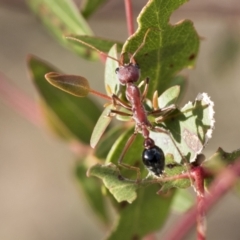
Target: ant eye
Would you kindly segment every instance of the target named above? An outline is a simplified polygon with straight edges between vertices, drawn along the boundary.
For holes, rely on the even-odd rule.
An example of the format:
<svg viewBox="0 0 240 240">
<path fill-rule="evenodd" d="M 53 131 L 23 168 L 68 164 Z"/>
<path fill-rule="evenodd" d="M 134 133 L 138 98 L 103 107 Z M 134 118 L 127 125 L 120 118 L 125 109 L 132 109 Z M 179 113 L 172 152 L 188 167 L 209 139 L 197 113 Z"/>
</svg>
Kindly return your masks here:
<svg viewBox="0 0 240 240">
<path fill-rule="evenodd" d="M 119 71 L 119 67 L 115 69 L 115 70 L 116 75 Z"/>
<path fill-rule="evenodd" d="M 139 70 L 140 68 L 138 64 L 135 65 Z"/>
</svg>

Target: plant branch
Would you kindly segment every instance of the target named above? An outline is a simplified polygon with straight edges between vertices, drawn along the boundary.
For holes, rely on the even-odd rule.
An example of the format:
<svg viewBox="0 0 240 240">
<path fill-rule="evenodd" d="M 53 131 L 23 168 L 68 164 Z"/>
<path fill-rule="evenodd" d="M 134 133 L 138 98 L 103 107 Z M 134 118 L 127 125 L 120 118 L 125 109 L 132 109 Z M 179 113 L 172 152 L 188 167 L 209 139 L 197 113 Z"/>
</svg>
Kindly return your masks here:
<svg viewBox="0 0 240 240">
<path fill-rule="evenodd" d="M 216 202 L 220 200 L 223 195 L 228 192 L 238 179 L 240 175 L 240 158 L 239 158 L 235 161 L 235 165 L 230 166 L 216 177 L 216 178 L 211 185 L 209 189 L 209 194 L 205 196 L 205 199 L 203 200 L 202 211 L 206 212 L 210 210 L 210 208 L 214 206 Z M 196 218 L 198 213 L 198 208 L 196 204 L 192 209 L 191 209 L 183 216 L 181 216 L 181 221 L 180 221 L 176 224 L 174 224 L 174 228 L 171 228 L 171 232 L 167 233 L 164 237 L 163 239 L 166 240 L 172 240 L 183 239 L 183 238 L 193 226 L 196 222 Z"/>
<path fill-rule="evenodd" d="M 39 127 L 42 123 L 42 118 L 40 112 L 36 103 L 15 86 L 9 83 L 9 81 L 1 72 L 0 75 L 0 96 L 3 101 L 9 106 L 22 116 L 33 124 Z"/>
<path fill-rule="evenodd" d="M 128 35 L 131 36 L 134 32 L 133 16 L 132 5 L 131 0 L 125 0 L 125 6 L 126 18 L 128 31 Z"/>
<path fill-rule="evenodd" d="M 206 236 L 205 218 L 204 203 L 205 196 L 204 181 L 204 170 L 202 166 L 198 166 L 194 168 L 193 168 L 190 174 L 194 176 L 195 184 L 195 188 L 197 192 L 197 204 L 196 208 L 197 214 L 196 220 L 197 228 L 196 226 L 197 232 L 197 239 L 200 240 L 205 240 Z"/>
</svg>

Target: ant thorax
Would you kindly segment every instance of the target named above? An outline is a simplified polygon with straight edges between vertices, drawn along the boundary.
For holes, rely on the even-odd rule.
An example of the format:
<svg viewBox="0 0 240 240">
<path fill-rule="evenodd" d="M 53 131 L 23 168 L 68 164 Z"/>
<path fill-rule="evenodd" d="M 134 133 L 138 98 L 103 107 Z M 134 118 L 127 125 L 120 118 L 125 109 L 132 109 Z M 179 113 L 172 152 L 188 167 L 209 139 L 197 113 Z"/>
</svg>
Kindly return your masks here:
<svg viewBox="0 0 240 240">
<path fill-rule="evenodd" d="M 141 126 L 144 122 L 144 125 L 149 126 L 150 126 L 150 124 L 148 120 L 146 111 L 142 102 L 142 97 L 139 88 L 135 85 L 131 83 L 129 83 L 127 84 L 126 93 L 126 97 L 129 102 L 130 102 L 132 109 L 133 118 L 137 125 Z"/>
</svg>

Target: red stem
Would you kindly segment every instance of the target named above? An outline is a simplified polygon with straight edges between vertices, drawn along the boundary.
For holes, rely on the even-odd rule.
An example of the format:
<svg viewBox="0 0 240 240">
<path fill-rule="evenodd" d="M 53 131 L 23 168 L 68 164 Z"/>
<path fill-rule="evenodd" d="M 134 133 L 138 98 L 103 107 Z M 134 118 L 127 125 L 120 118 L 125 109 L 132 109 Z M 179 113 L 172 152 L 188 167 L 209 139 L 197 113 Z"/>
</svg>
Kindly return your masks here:
<svg viewBox="0 0 240 240">
<path fill-rule="evenodd" d="M 210 208 L 216 204 L 226 192 L 228 192 L 238 179 L 240 175 L 240 158 L 236 160 L 234 165 L 230 166 L 216 177 L 216 178 L 211 185 L 210 189 L 209 190 L 210 194 L 206 195 L 204 200 L 200 200 L 202 201 L 202 212 L 206 212 L 211 209 Z M 165 235 L 163 239 L 166 240 L 178 240 L 183 239 L 183 238 L 195 224 L 198 213 L 198 206 L 196 205 L 191 209 L 183 216 L 181 216 L 181 221 L 178 221 L 170 231 Z"/>
<path fill-rule="evenodd" d="M 205 240 L 206 236 L 205 220 L 204 201 L 205 198 L 204 193 L 205 193 L 204 188 L 204 172 L 202 167 L 200 166 L 196 167 L 191 170 L 191 173 L 194 177 L 195 182 L 195 186 L 197 193 L 197 207 L 196 205 L 197 211 L 197 215 L 196 219 L 197 227 L 197 239 L 200 240 Z"/>
<path fill-rule="evenodd" d="M 112 98 L 108 96 L 105 94 L 104 94 L 92 89 L 91 89 L 88 91 L 95 95 L 100 97 L 109 101 L 112 101 Z"/>
<path fill-rule="evenodd" d="M 40 126 L 42 122 L 42 118 L 38 107 L 36 103 L 26 95 L 23 93 L 18 89 L 16 87 L 9 83 L 9 81 L 4 75 L 0 73 L 0 96 L 4 102 L 25 118 L 35 125 Z"/>
<path fill-rule="evenodd" d="M 144 240 L 156 240 L 157 239 L 155 235 L 156 234 L 150 234 L 146 236 L 145 235 Z"/>
<path fill-rule="evenodd" d="M 125 0 L 125 7 L 126 17 L 128 32 L 129 36 L 130 36 L 134 33 L 134 29 L 133 16 L 132 5 L 131 0 Z"/>
</svg>

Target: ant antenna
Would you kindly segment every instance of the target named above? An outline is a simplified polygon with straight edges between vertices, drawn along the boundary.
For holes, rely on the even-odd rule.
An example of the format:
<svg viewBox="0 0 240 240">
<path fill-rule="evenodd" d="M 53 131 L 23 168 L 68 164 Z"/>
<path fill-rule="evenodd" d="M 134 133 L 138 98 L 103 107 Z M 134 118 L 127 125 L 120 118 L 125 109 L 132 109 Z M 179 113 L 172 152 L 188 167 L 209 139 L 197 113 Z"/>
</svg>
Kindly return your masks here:
<svg viewBox="0 0 240 240">
<path fill-rule="evenodd" d="M 101 51 L 95 47 L 81 40 L 71 36 L 67 36 L 64 38 L 78 42 L 94 50 L 99 53 L 99 54 L 109 58 L 116 61 L 120 64 L 120 61 L 117 59 L 113 57 L 112 57 L 105 53 Z"/>
<path fill-rule="evenodd" d="M 130 59 L 130 62 L 132 62 L 134 58 L 134 57 L 138 52 L 145 44 L 148 33 L 152 30 L 151 29 L 150 27 L 145 34 L 142 42 L 140 45 L 133 54 Z"/>
</svg>

